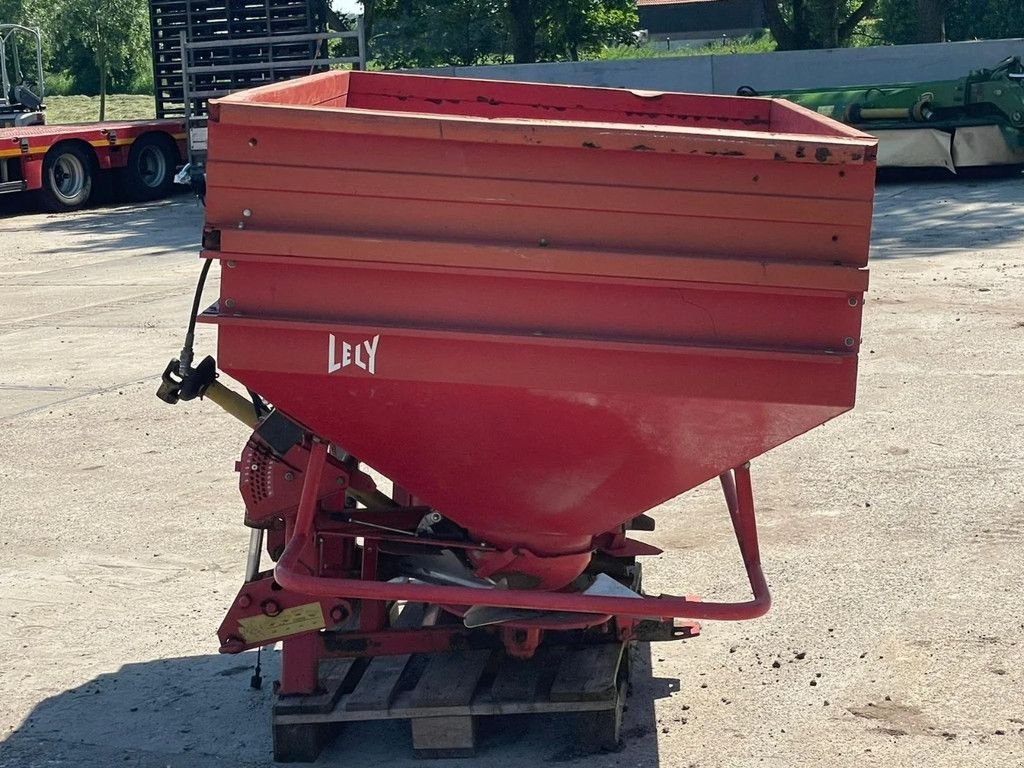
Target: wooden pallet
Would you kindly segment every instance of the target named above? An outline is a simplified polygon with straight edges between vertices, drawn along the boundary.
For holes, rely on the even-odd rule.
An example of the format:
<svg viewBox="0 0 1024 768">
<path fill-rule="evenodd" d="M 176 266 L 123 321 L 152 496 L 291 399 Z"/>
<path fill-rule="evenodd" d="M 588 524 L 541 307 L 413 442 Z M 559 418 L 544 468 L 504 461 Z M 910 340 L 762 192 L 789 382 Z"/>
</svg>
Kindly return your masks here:
<svg viewBox="0 0 1024 768">
<path fill-rule="evenodd" d="M 625 644 L 616 643 L 578 647 L 542 648 L 532 660 L 511 659 L 500 650 L 466 650 L 447 653 L 332 661 L 321 666 L 321 694 L 303 697 L 278 697 L 273 713 L 274 759 L 281 762 L 313 762 L 341 722 L 401 719 L 410 720 L 414 753 L 419 757 L 468 757 L 476 753 L 476 720 L 483 716 L 548 713 L 575 713 L 575 731 L 580 751 L 588 752 L 615 748 L 619 743 L 628 654 Z"/>
<path fill-rule="evenodd" d="M 239 40 L 316 32 L 322 25 L 315 0 L 149 0 L 151 44 L 156 92 L 156 113 L 159 118 L 182 117 L 186 115 L 182 75 L 180 33 L 184 30 L 190 42 L 214 40 Z M 318 56 L 316 45 L 272 45 L 275 65 L 258 70 L 243 70 L 232 73 L 227 83 L 221 83 L 224 90 L 237 90 L 281 79 L 287 58 L 303 60 Z M 256 44 L 250 47 L 234 46 L 226 56 L 231 64 L 262 63 L 268 59 L 266 44 Z M 205 100 L 199 98 L 189 107 L 192 113 L 205 114 Z M 310 66 L 295 69 L 292 75 L 309 74 Z M 206 52 L 211 59 L 218 54 Z M 214 89 L 208 83 L 205 91 Z"/>
</svg>

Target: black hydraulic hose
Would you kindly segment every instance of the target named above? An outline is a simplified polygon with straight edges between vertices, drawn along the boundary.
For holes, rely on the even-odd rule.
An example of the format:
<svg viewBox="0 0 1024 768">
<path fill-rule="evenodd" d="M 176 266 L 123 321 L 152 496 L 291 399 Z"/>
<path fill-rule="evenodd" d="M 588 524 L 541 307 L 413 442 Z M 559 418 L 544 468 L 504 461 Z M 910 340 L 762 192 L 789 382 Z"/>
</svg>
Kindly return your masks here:
<svg viewBox="0 0 1024 768">
<path fill-rule="evenodd" d="M 257 418 L 261 418 L 269 413 L 270 410 L 260 395 L 251 389 L 247 389 L 253 404 L 255 415 L 256 413 Z"/>
<path fill-rule="evenodd" d="M 191 370 L 191 364 L 194 357 L 194 333 L 203 291 L 208 273 L 213 259 L 207 258 L 204 263 L 197 283 L 188 326 L 183 348 L 179 360 L 179 375 L 183 378 L 187 376 Z"/>
</svg>

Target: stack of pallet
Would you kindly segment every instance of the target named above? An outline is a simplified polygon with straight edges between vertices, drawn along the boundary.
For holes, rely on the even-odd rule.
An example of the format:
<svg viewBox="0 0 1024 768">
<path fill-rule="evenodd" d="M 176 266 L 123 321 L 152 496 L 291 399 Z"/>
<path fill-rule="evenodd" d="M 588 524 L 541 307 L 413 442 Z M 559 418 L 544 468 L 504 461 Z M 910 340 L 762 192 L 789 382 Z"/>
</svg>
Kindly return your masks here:
<svg viewBox="0 0 1024 768">
<path fill-rule="evenodd" d="M 310 65 L 289 66 L 289 62 L 306 61 L 327 56 L 323 41 L 273 42 L 274 37 L 322 32 L 326 26 L 322 13 L 325 4 L 320 0 L 149 0 L 157 117 L 166 118 L 205 114 L 207 95 L 229 92 L 310 73 Z M 189 88 L 190 103 L 186 110 L 181 41 L 182 32 L 188 42 L 234 42 L 234 44 L 193 51 L 191 66 L 216 67 L 218 71 L 199 74 Z M 252 41 L 240 45 L 236 41 Z"/>
</svg>

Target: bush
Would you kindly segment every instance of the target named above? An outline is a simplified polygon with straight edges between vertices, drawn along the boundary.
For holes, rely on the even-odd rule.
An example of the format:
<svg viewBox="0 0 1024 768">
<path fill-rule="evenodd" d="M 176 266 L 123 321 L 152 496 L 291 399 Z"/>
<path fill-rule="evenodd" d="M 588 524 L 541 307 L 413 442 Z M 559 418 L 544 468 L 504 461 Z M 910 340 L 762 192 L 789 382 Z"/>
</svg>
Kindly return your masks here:
<svg viewBox="0 0 1024 768">
<path fill-rule="evenodd" d="M 772 52 L 777 48 L 771 34 L 765 33 L 760 35 L 729 39 L 723 42 L 716 41 L 705 45 L 693 47 L 679 47 L 670 49 L 659 47 L 656 41 L 640 47 L 630 45 L 609 46 L 603 49 L 597 58 L 605 60 L 639 59 L 756 53 Z"/>
<path fill-rule="evenodd" d="M 144 67 L 136 70 L 133 74 L 125 92 L 129 94 L 142 95 L 154 95 L 154 79 L 151 67 Z"/>
<path fill-rule="evenodd" d="M 48 73 L 44 75 L 45 94 L 48 96 L 52 95 L 63 96 L 70 95 L 75 93 L 75 83 L 73 75 L 66 71 L 52 73 Z"/>
</svg>

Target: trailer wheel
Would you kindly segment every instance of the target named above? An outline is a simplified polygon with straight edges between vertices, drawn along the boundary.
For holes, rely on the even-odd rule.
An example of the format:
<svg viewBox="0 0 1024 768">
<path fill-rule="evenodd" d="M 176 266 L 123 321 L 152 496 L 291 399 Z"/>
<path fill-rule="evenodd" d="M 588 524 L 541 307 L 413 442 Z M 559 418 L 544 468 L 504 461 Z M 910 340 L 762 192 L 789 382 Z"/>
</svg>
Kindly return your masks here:
<svg viewBox="0 0 1024 768">
<path fill-rule="evenodd" d="M 151 134 L 141 137 L 132 144 L 125 173 L 125 190 L 129 199 L 134 201 L 149 200 L 168 196 L 173 188 L 175 167 L 178 160 L 177 152 L 171 141 L 163 135 Z"/>
<path fill-rule="evenodd" d="M 85 149 L 74 144 L 59 144 L 48 151 L 44 159 L 40 195 L 44 209 L 53 212 L 64 212 L 80 209 L 87 204 L 92 194 L 94 178 L 94 159 Z"/>
</svg>

